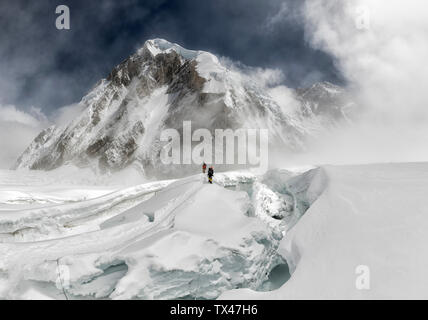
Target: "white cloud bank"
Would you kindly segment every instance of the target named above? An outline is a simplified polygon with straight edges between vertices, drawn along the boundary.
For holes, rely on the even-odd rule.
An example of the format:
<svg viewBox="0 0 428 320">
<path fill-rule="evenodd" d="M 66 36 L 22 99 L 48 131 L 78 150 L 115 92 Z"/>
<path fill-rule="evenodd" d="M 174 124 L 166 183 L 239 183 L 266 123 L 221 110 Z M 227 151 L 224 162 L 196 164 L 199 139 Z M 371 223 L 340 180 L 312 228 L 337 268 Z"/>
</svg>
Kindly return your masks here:
<svg viewBox="0 0 428 320">
<path fill-rule="evenodd" d="M 15 106 L 7 105 L 0 105 L 0 169 L 8 169 L 12 167 L 18 158 L 25 150 L 38 134 L 44 129 L 50 126 L 55 125 L 61 127 L 68 125 L 72 119 L 76 118 L 83 110 L 84 106 L 81 104 L 73 104 L 59 109 L 48 118 L 40 109 L 31 108 L 27 111 L 18 110 Z"/>
<path fill-rule="evenodd" d="M 48 120 L 38 109 L 32 108 L 27 112 L 18 110 L 16 107 L 9 105 L 4 106 L 0 105 L 0 169 L 10 169 L 20 155 L 31 142 L 39 132 L 49 124 Z"/>
<path fill-rule="evenodd" d="M 297 164 L 336 163 L 360 163 L 394 161 L 428 161 L 428 108 L 427 104 L 428 72 L 428 3 L 424 0 L 409 0 L 405 2 L 401 0 L 307 0 L 303 11 L 306 35 L 309 44 L 333 56 L 339 69 L 349 82 L 349 88 L 361 109 L 359 122 L 354 125 L 323 136 L 312 146 L 310 154 L 289 161 Z M 0 168 L 10 167 L 19 155 L 43 127 L 48 126 L 48 120 L 35 110 L 25 113 L 11 106 L 0 106 Z M 252 69 L 247 71 L 250 76 L 257 78 L 262 85 L 269 88 L 271 96 L 281 103 L 282 108 L 293 108 L 294 100 L 289 89 L 277 85 L 284 76 L 277 70 Z M 62 109 L 52 118 L 52 122 L 63 125 L 80 113 L 79 105 L 73 105 Z M 286 5 L 280 13 L 287 14 Z M 273 24 L 280 18 L 276 17 L 269 23 Z"/>
<path fill-rule="evenodd" d="M 427 97 L 428 79 L 428 2 L 424 0 L 411 0 L 407 1 L 395 0 L 352 0 L 348 1 L 334 0 L 308 0 L 304 10 L 307 40 L 311 45 L 332 55 L 336 60 L 338 67 L 349 82 L 349 87 L 355 99 L 361 107 L 361 118 L 359 124 L 319 140 L 309 161 L 321 162 L 346 163 L 396 161 L 417 161 L 428 160 L 428 101 Z"/>
</svg>

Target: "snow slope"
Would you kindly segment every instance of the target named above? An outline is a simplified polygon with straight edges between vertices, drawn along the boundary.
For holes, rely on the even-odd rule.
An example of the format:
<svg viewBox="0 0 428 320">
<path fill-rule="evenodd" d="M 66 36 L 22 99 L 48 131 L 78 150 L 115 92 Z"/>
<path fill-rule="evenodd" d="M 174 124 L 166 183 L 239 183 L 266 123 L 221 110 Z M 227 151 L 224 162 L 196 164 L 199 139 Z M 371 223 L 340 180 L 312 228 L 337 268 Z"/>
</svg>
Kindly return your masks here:
<svg viewBox="0 0 428 320">
<path fill-rule="evenodd" d="M 428 279 L 427 275 L 428 255 L 426 248 L 428 241 L 427 195 L 428 191 L 428 163 L 409 163 L 407 164 L 383 164 L 339 167 L 327 166 L 322 169 L 328 180 L 325 190 L 282 241 L 279 251 L 289 264 L 292 278 L 279 289 L 269 293 L 259 293 L 249 290 L 235 290 L 223 294 L 220 299 L 428 299 Z M 357 266 L 368 266 L 370 273 L 370 290 L 358 290 L 356 284 L 361 274 Z"/>
<path fill-rule="evenodd" d="M 304 171 L 274 170 L 262 176 L 257 176 L 247 171 L 215 174 L 215 185 L 209 185 L 200 174 L 176 180 L 155 181 L 133 186 L 106 186 L 64 183 L 55 191 L 55 183 L 32 172 L 0 172 L 0 299 L 215 299 L 367 299 L 428 298 L 426 270 L 428 255 L 426 248 L 428 222 L 426 206 L 428 183 L 428 163 L 407 163 L 348 166 L 325 166 Z M 369 291 L 357 287 L 364 268 L 368 268 Z M 14 201 L 25 193 L 25 204 Z M 292 276 L 287 282 L 289 270 Z"/>
<path fill-rule="evenodd" d="M 0 298 L 13 299 L 214 299 L 224 291 L 239 287 L 258 289 L 265 285 L 270 270 L 284 262 L 277 252 L 282 233 L 252 215 L 252 200 L 246 191 L 228 190 L 220 184 L 209 185 L 200 174 L 173 181 L 157 181 L 135 186 L 102 191 L 93 186 L 96 191 L 88 199 L 82 199 L 70 183 L 68 194 L 54 203 L 44 201 L 52 198 L 51 190 L 34 176 L 28 177 L 22 172 L 0 172 L 3 179 L 0 195 L 3 200 L 17 197 L 6 190 L 18 192 L 25 186 L 28 197 L 32 195 L 29 184 L 39 190 L 37 196 L 40 202 L 30 203 L 24 208 L 15 203 L 0 208 Z M 222 178 L 235 185 L 255 177 L 248 173 L 231 173 L 227 180 L 224 173 Z M 17 175 L 17 181 L 13 181 L 13 174 Z"/>
</svg>

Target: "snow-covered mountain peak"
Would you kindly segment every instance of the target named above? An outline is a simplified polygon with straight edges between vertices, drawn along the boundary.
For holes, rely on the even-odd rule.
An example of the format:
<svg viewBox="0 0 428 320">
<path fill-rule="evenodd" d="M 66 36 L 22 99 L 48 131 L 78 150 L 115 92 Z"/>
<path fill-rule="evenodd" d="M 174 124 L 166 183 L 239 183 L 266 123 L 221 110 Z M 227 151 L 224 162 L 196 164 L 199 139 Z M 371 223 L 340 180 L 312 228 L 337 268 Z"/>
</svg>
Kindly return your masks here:
<svg viewBox="0 0 428 320">
<path fill-rule="evenodd" d="M 352 115 L 355 109 L 355 105 L 348 95 L 345 89 L 326 81 L 322 82 L 316 83 L 310 87 L 305 89 L 296 89 L 297 98 L 301 103 L 302 114 L 306 117 L 312 118 L 315 117 L 321 117 L 328 123 L 334 122 L 340 119 L 349 119 L 353 117 Z"/>
<path fill-rule="evenodd" d="M 159 138 L 163 129 L 175 129 L 181 132 L 184 121 L 191 121 L 193 129 L 204 128 L 213 132 L 217 129 L 259 128 L 269 130 L 269 141 L 277 148 L 291 152 L 303 147 L 306 136 L 310 135 L 312 129 L 305 130 L 304 118 L 310 118 L 310 128 L 319 127 L 341 119 L 343 103 L 333 96 L 323 94 L 337 89 L 326 83 L 297 93 L 303 104 L 299 115 L 287 114 L 265 90 L 238 70 L 230 70 L 214 55 L 208 52 L 188 50 L 178 45 L 162 39 L 147 40 L 141 49 L 113 69 L 114 70 L 78 103 L 82 113 L 63 128 L 57 128 L 46 131 L 30 145 L 16 163 L 15 168 L 45 169 L 50 170 L 68 164 L 94 167 L 103 171 L 121 170 L 130 165 L 135 165 L 150 175 L 183 175 L 187 172 L 160 164 L 160 151 L 163 145 Z"/>
<path fill-rule="evenodd" d="M 173 51 L 178 54 L 186 60 L 195 59 L 200 51 L 190 50 L 186 49 L 175 43 L 172 43 L 163 39 L 157 38 L 155 39 L 147 40 L 142 48 L 137 51 L 137 54 L 142 55 L 147 51 L 154 57 L 160 54 L 167 54 Z"/>
<path fill-rule="evenodd" d="M 226 89 L 223 84 L 226 80 L 226 76 L 227 68 L 223 66 L 217 57 L 209 52 L 197 50 L 192 50 L 186 49 L 179 45 L 163 39 L 156 38 L 156 39 L 147 40 L 142 48 L 138 50 L 137 55 L 144 57 L 147 57 L 147 52 L 154 58 L 161 54 L 169 55 L 173 52 L 177 54 L 181 59 L 181 63 L 190 62 L 194 62 L 196 66 L 196 70 L 201 77 L 208 81 L 214 81 L 215 85 L 210 84 L 205 88 L 207 92 L 212 92 L 214 88 L 215 93 L 221 92 L 225 92 Z"/>
<path fill-rule="evenodd" d="M 314 84 L 308 88 L 306 89 L 300 89 L 302 93 L 302 95 L 311 96 L 331 96 L 340 94 L 344 92 L 344 89 L 338 86 L 326 81 L 322 81 L 324 82 L 319 82 Z"/>
</svg>

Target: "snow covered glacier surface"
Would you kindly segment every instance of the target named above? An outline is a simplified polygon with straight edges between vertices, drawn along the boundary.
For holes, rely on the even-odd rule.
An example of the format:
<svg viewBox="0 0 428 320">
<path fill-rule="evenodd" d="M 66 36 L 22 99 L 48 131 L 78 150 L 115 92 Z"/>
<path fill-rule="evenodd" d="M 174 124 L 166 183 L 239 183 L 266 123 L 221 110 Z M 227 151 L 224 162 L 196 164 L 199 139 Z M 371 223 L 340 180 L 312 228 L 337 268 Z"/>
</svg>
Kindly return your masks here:
<svg viewBox="0 0 428 320">
<path fill-rule="evenodd" d="M 60 184 L 47 174 L 39 172 L 0 171 L 0 298 L 15 299 L 215 299 L 224 291 L 239 288 L 265 291 L 279 286 L 268 282 L 271 271 L 286 263 L 277 250 L 282 238 L 303 213 L 299 206 L 309 200 L 310 186 L 315 170 L 304 175 L 309 183 L 297 185 L 296 199 L 289 193 L 286 181 L 293 181 L 292 173 L 285 171 L 271 173 L 279 178 L 271 185 L 265 184 L 272 180 L 267 177 L 257 177 L 248 172 L 233 172 L 215 175 L 217 184 L 208 185 L 200 174 L 177 180 L 157 181 L 129 187 L 114 185 L 82 185 L 83 181 L 64 181 Z"/>
<path fill-rule="evenodd" d="M 281 242 L 279 252 L 287 261 L 292 274 L 290 280 L 279 289 L 266 293 L 256 292 L 249 289 L 235 290 L 222 294 L 221 299 L 428 299 L 428 279 L 427 275 L 428 255 L 427 247 L 428 235 L 427 195 L 428 191 L 428 163 L 409 163 L 407 164 L 382 164 L 336 167 L 330 166 L 322 167 L 328 182 L 323 192 Z M 366 286 L 361 286 L 363 270 Z"/>
<path fill-rule="evenodd" d="M 66 299 L 237 299 L 365 299 L 428 298 L 426 268 L 428 264 L 426 198 L 428 186 L 428 163 L 409 163 L 348 166 L 325 166 L 297 174 L 286 170 L 274 170 L 260 177 L 248 172 L 217 173 L 215 186 L 205 184 L 200 175 L 174 180 L 148 182 L 134 186 L 123 186 L 112 184 L 93 185 L 78 181 L 55 182 L 45 173 L 0 171 L 0 298 L 11 299 Z M 360 290 L 356 283 L 360 279 L 359 266 L 366 266 L 369 271 L 369 290 Z M 291 278 L 285 282 L 287 270 L 291 273 Z"/>
</svg>

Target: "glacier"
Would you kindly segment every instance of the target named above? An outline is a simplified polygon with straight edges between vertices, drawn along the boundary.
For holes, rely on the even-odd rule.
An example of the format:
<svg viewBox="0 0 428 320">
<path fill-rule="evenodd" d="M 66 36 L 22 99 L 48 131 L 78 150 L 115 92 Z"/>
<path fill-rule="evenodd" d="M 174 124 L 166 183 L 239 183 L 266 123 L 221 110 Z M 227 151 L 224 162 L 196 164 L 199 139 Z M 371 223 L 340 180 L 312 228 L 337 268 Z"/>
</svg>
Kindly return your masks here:
<svg viewBox="0 0 428 320">
<path fill-rule="evenodd" d="M 427 298 L 425 268 L 428 257 L 425 250 L 427 221 L 425 211 L 428 163 L 400 163 L 344 166 L 325 165 L 321 167 L 276 169 L 259 176 L 250 171 L 232 171 L 215 174 L 215 185 L 207 184 L 204 176 L 198 174 L 179 179 L 151 181 L 133 185 L 106 184 L 104 180 L 88 184 L 88 175 L 75 173 L 59 182 L 57 170 L 52 175 L 35 171 L 0 171 L 0 299 L 322 299 L 420 299 Z M 356 283 L 362 265 L 370 269 L 370 285 L 368 290 L 359 289 Z"/>
<path fill-rule="evenodd" d="M 285 180 L 280 182 L 283 190 L 274 191 L 262 182 L 262 178 L 247 171 L 218 173 L 215 185 L 208 184 L 205 177 L 200 174 L 174 180 L 154 181 L 132 186 L 96 184 L 84 187 L 85 174 L 75 174 L 59 183 L 55 179 L 58 169 L 52 176 L 32 171 L 0 171 L 0 178 L 0 297 L 4 299 L 214 299 L 227 290 L 242 288 L 265 291 L 278 285 L 270 278 L 287 263 L 278 252 L 280 241 L 291 226 L 289 219 L 277 224 L 283 217 L 271 218 L 272 208 L 278 209 L 277 198 L 286 197 L 284 209 L 289 217 L 303 214 L 286 195 Z M 265 190 L 262 198 L 256 190 L 263 184 Z M 299 176 L 289 171 L 288 176 Z M 307 186 L 299 191 L 306 193 Z"/>
<path fill-rule="evenodd" d="M 357 108 L 344 89 L 329 83 L 316 83 L 308 88 L 288 90 L 294 103 L 276 101 L 271 95 L 276 91 L 263 87 L 256 79 L 209 52 L 187 49 L 162 39 L 153 39 L 113 69 L 107 77 L 99 81 L 77 105 L 81 113 L 63 126 L 52 126 L 42 131 L 17 160 L 13 171 L 0 169 L 0 299 L 370 299 L 427 298 L 425 270 L 428 260 L 425 249 L 427 221 L 425 205 L 428 163 L 399 163 L 333 166 L 289 167 L 289 158 L 297 155 L 329 130 L 354 123 Z M 199 164 L 171 166 L 160 162 L 160 151 L 164 145 L 159 135 L 167 128 L 181 132 L 187 120 L 197 129 L 269 129 L 270 170 L 263 174 L 248 166 L 216 165 L 215 183 L 211 186 L 200 172 Z M 363 271 L 364 287 L 359 286 Z"/>
<path fill-rule="evenodd" d="M 342 166 L 322 166 L 326 183 L 323 191 L 312 204 L 298 222 L 281 241 L 278 251 L 287 262 L 292 277 L 282 286 L 274 291 L 261 293 L 248 289 L 233 290 L 222 294 L 221 299 L 374 299 L 428 299 L 428 279 L 425 274 L 428 258 L 426 247 L 428 222 L 426 204 L 426 197 L 428 185 L 428 163 L 392 163 Z M 358 284 L 362 270 L 366 270 L 367 284 L 362 289 Z"/>
</svg>

